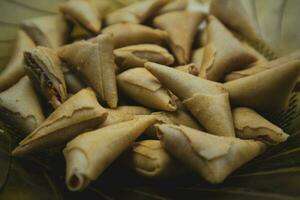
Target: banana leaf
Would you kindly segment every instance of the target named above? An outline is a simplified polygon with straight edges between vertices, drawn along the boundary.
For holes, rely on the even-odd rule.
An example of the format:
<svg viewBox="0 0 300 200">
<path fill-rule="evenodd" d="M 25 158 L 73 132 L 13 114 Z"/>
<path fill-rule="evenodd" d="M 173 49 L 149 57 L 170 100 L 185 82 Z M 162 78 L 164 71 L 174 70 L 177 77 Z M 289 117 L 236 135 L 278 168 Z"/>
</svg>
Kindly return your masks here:
<svg viewBox="0 0 300 200">
<path fill-rule="evenodd" d="M 291 136 L 288 141 L 272 148 L 231 175 L 223 184 L 215 185 L 208 184 L 197 175 L 191 174 L 176 179 L 156 181 L 144 179 L 129 171 L 112 166 L 94 183 L 83 192 L 72 193 L 67 190 L 64 183 L 64 174 L 65 166 L 60 148 L 20 159 L 12 158 L 9 153 L 16 145 L 19 139 L 15 130 L 0 121 L 0 200 L 33 200 L 38 199 L 69 200 L 96 199 L 110 200 L 114 199 L 129 200 L 154 200 L 185 199 L 192 200 L 196 199 L 233 200 L 237 199 L 250 200 L 295 200 L 300 198 L 300 92 L 295 92 L 291 97 L 289 107 L 286 111 L 272 119 L 285 129 Z M 23 19 L 57 13 L 57 4 L 65 0 L 0 0 L 0 70 L 6 65 L 10 57 L 18 24 Z M 112 10 L 137 0 L 98 0 L 110 2 Z M 293 41 L 296 46 L 300 41 Z M 286 16 L 287 11 L 281 15 Z"/>
</svg>

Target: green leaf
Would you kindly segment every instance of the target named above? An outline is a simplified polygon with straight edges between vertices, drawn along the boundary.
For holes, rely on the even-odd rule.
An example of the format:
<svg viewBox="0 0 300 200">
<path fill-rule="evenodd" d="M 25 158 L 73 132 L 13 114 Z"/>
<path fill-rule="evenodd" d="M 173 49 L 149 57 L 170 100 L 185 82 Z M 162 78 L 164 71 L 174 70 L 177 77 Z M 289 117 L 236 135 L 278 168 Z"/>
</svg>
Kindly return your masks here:
<svg viewBox="0 0 300 200">
<path fill-rule="evenodd" d="M 11 157 L 10 152 L 11 154 L 12 145 L 15 144 L 11 136 L 11 131 L 0 121 L 0 127 L 4 127 L 0 129 L 0 171 L 1 169 L 0 178 L 0 199 L 7 200 L 38 200 L 42 199 L 57 200 L 63 200 L 61 193 L 57 188 L 55 184 L 45 170 L 35 163 L 27 160 L 21 160 Z"/>
<path fill-rule="evenodd" d="M 11 158 L 9 155 L 11 151 L 11 149 L 12 143 L 9 131 L 6 129 L 3 123 L 0 123 L 0 164 L 0 172 L 1 170 L 0 177 L 0 189 L 5 185 L 8 175 L 10 167 L 11 159 Z"/>
</svg>

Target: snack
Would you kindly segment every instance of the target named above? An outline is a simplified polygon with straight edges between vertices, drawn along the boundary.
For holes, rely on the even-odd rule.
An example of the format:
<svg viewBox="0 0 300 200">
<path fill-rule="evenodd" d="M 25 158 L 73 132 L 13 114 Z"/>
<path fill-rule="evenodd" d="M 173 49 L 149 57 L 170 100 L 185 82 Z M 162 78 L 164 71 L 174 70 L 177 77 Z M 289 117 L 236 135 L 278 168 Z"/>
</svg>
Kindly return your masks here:
<svg viewBox="0 0 300 200">
<path fill-rule="evenodd" d="M 24 66 L 27 74 L 33 83 L 35 87 L 48 101 L 55 109 L 60 105 L 67 99 L 67 95 L 66 86 L 62 70 L 62 63 L 58 56 L 57 56 L 55 51 L 49 48 L 45 47 L 37 47 L 24 52 L 24 56 L 25 62 Z"/>
<path fill-rule="evenodd" d="M 27 76 L 22 77 L 17 83 L 8 89 L 0 93 L 0 115 L 2 119 L 11 125 L 15 127 L 24 135 L 26 135 L 32 131 L 41 124 L 44 120 L 44 115 L 38 98 L 34 90 L 31 82 Z"/>
<path fill-rule="evenodd" d="M 141 45 L 136 45 L 128 46 L 114 50 L 115 61 L 118 67 L 124 69 L 138 67 L 143 67 L 145 62 L 153 62 L 166 65 L 171 65 L 174 61 L 174 57 L 169 53 L 167 49 L 164 48 L 154 44 L 139 44 Z"/>
<path fill-rule="evenodd" d="M 123 8 L 117 10 L 113 12 L 108 14 L 105 19 L 106 24 L 109 25 L 120 23 L 128 22 L 133 23 L 137 23 L 137 24 L 145 22 L 150 17 L 154 15 L 156 11 L 163 7 L 167 2 L 167 0 L 143 0 L 135 3 Z"/>
<path fill-rule="evenodd" d="M 235 135 L 233 124 L 231 111 L 229 101 L 229 96 L 223 85 L 218 83 L 199 78 L 195 76 L 182 72 L 178 70 L 157 64 L 149 62 L 145 64 L 145 68 L 149 70 L 165 87 L 172 91 L 175 95 L 181 99 L 183 103 L 186 107 L 206 129 L 209 133 L 218 135 L 229 136 L 234 137 Z"/>
<path fill-rule="evenodd" d="M 237 137 L 244 139 L 253 139 L 261 141 L 267 144 L 277 144 L 286 141 L 289 136 L 288 134 L 287 134 L 280 128 L 274 124 L 273 124 L 253 110 L 245 107 L 238 107 L 233 110 L 233 116 L 236 133 Z"/>
<path fill-rule="evenodd" d="M 237 138 L 217 136 L 183 126 L 179 126 L 166 124 L 161 125 L 157 125 L 158 134 L 163 146 L 170 154 L 174 156 L 188 167 L 193 170 L 210 183 L 222 183 L 226 177 L 235 170 L 250 160 L 264 152 L 266 145 L 261 142 L 252 140 L 242 140 Z"/>
<path fill-rule="evenodd" d="M 87 84 L 93 88 L 97 93 L 100 99 L 106 103 L 110 107 L 114 109 L 117 105 L 118 100 L 115 73 L 115 66 L 113 54 L 113 37 L 108 34 L 101 34 L 95 39 L 95 43 L 88 41 L 80 41 L 63 47 L 59 49 L 58 54 L 63 61 L 67 63 L 67 65 L 79 74 Z"/>
<path fill-rule="evenodd" d="M 115 24 L 107 27 L 102 30 L 102 33 L 110 34 L 113 35 L 114 39 L 114 48 L 118 48 L 131 45 L 142 44 L 161 44 L 165 42 L 168 36 L 168 33 L 164 31 L 157 29 L 151 28 L 147 26 L 137 24 L 127 23 L 123 23 L 119 24 Z"/>
<path fill-rule="evenodd" d="M 65 16 L 68 19 L 74 23 L 93 33 L 97 33 L 100 32 L 101 26 L 101 17 L 99 12 L 89 0 L 70 0 L 72 1 L 65 2 L 59 5 L 59 9 Z"/>
<path fill-rule="evenodd" d="M 64 154 L 66 161 L 66 183 L 69 189 L 73 191 L 83 190 L 89 183 L 97 178 L 120 154 L 124 152 L 145 129 L 155 122 L 155 118 L 151 116 L 138 116 L 132 120 L 98 129 L 96 130 L 84 133 L 68 143 L 64 150 Z"/>
<path fill-rule="evenodd" d="M 106 119 L 107 115 L 107 111 L 98 103 L 94 92 L 90 89 L 84 89 L 74 95 L 61 105 L 42 123 L 36 129 L 20 142 L 18 146 L 13 150 L 12 155 L 22 155 L 37 151 L 39 151 L 62 144 L 77 136 L 79 134 L 90 129 L 96 128 Z"/>
<path fill-rule="evenodd" d="M 162 86 L 158 80 L 149 71 L 144 68 L 133 68 L 135 69 L 130 69 L 118 75 L 117 79 L 119 88 L 128 96 L 137 102 L 145 106 L 155 109 L 169 111 L 174 111 L 177 109 L 175 101 L 173 100 L 170 92 Z"/>
<path fill-rule="evenodd" d="M 170 178 L 178 176 L 183 174 L 189 171 L 180 163 L 168 154 L 164 149 L 159 140 L 144 140 L 142 141 L 134 143 L 132 148 L 127 152 L 125 156 L 124 161 L 128 166 L 130 168 L 140 175 L 148 178 L 161 179 Z"/>
<path fill-rule="evenodd" d="M 176 11 L 168 13 L 159 16 L 154 19 L 154 26 L 163 30 L 167 31 L 169 35 L 168 43 L 174 54 L 179 64 L 187 64 L 190 60 L 192 43 L 196 34 L 198 26 L 204 18 L 204 14 L 199 12 L 187 11 Z"/>
</svg>

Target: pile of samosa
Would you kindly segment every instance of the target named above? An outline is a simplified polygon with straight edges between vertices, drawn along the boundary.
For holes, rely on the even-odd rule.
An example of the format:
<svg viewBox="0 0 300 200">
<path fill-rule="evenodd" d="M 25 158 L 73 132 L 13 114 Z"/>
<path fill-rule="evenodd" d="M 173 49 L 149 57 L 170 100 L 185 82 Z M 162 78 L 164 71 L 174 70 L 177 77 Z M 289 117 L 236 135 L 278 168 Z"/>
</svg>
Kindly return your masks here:
<svg viewBox="0 0 300 200">
<path fill-rule="evenodd" d="M 236 9 L 230 9 L 231 0 L 218 1 L 213 0 L 209 12 L 191 9 L 187 0 L 179 0 L 168 2 L 164 0 L 144 0 L 107 14 L 104 8 L 95 0 L 71 0 L 59 5 L 60 14 L 27 20 L 21 23 L 21 28 L 17 35 L 15 52 L 7 66 L 0 74 L 0 117 L 17 129 L 23 139 L 13 151 L 11 155 L 20 156 L 45 150 L 61 145 L 65 146 L 63 152 L 66 162 L 66 184 L 71 191 L 83 190 L 114 162 L 124 166 L 147 178 L 169 178 L 195 172 L 202 178 L 211 183 L 220 183 L 235 170 L 264 152 L 266 147 L 287 141 L 288 135 L 282 129 L 268 120 L 266 116 L 277 115 L 286 108 L 289 97 L 297 82 L 300 70 L 300 51 L 270 61 L 245 42 L 238 39 L 233 32 L 253 38 L 258 36 L 255 24 L 250 16 L 245 15 L 241 18 L 234 18 Z M 81 30 L 87 38 L 78 40 L 69 39 L 73 29 Z"/>
</svg>

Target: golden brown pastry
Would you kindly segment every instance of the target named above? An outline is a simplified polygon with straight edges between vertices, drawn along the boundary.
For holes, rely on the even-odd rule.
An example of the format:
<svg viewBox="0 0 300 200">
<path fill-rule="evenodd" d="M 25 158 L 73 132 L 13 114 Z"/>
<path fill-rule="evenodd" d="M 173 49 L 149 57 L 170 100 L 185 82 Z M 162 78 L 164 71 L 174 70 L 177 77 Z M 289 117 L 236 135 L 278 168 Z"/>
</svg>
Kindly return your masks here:
<svg viewBox="0 0 300 200">
<path fill-rule="evenodd" d="M 137 24 L 127 23 L 120 23 L 122 24 L 118 24 L 112 25 L 107 27 L 102 30 L 102 33 L 112 34 L 114 37 L 114 42 L 115 48 L 118 48 L 131 45 L 141 44 L 145 44 L 149 43 L 154 44 L 162 44 L 168 37 L 168 33 L 164 31 Z"/>
<path fill-rule="evenodd" d="M 179 99 L 181 99 L 186 108 L 194 115 L 201 125 L 203 125 L 208 132 L 216 135 L 229 136 L 234 137 L 235 135 L 230 105 L 228 92 L 224 89 L 223 85 L 218 83 L 199 78 L 189 74 L 161 65 L 149 62 L 145 64 L 145 68 L 149 70 L 161 83 L 164 86 L 174 93 Z"/>
<path fill-rule="evenodd" d="M 190 60 L 191 49 L 193 41 L 197 31 L 197 29 L 200 23 L 204 18 L 205 15 L 199 12 L 187 11 L 177 11 L 168 13 L 159 16 L 154 19 L 154 26 L 163 30 L 167 31 L 169 35 L 169 39 L 168 41 L 169 45 L 173 52 L 179 64 L 187 64 Z"/>
<path fill-rule="evenodd" d="M 138 174 L 144 177 L 158 179 L 169 178 L 178 176 L 183 174 L 189 171 L 180 163 L 168 154 L 164 149 L 161 144 L 160 140 L 142 140 L 144 141 L 134 142 L 132 149 L 129 150 L 124 157 L 126 158 L 125 163 L 133 170 Z"/>
<path fill-rule="evenodd" d="M 134 68 L 126 71 L 118 75 L 117 78 L 119 88 L 128 96 L 135 101 L 141 104 L 150 108 L 161 110 L 170 111 L 174 111 L 177 109 L 176 104 L 173 100 L 171 94 L 167 89 L 163 88 L 159 81 L 149 71 L 144 68 Z"/>
<path fill-rule="evenodd" d="M 63 45 L 66 42 L 69 30 L 67 23 L 63 18 L 62 16 L 58 15 L 53 15 L 49 16 L 45 16 L 26 20 L 21 23 L 21 27 L 33 40 L 36 44 L 37 45 L 44 46 L 52 48 L 56 48 Z"/>
<path fill-rule="evenodd" d="M 175 67 L 175 69 L 188 73 L 195 76 L 198 76 L 199 72 L 199 70 L 196 65 L 197 64 L 192 63 L 190 64 L 184 65 Z"/>
<path fill-rule="evenodd" d="M 300 71 L 300 61 L 291 61 L 278 67 L 273 68 L 254 75 L 242 78 L 232 81 L 225 83 L 224 85 L 228 92 L 232 103 L 239 106 L 249 107 L 258 111 L 263 112 L 273 113 L 277 113 L 283 110 L 286 106 L 288 98 L 297 81 Z"/>
<path fill-rule="evenodd" d="M 286 141 L 289 136 L 289 135 L 285 133 L 282 129 L 274 124 L 273 124 L 253 110 L 245 107 L 238 107 L 233 110 L 233 116 L 236 133 L 237 137 L 244 139 L 253 139 L 261 141 L 267 144 L 275 145 L 276 144 Z"/>
<path fill-rule="evenodd" d="M 14 47 L 13 54 L 10 59 L 8 64 L 7 65 L 0 73 L 0 91 L 2 91 L 8 88 L 18 82 L 22 76 L 23 77 L 25 75 L 25 71 L 23 67 L 23 52 L 32 48 L 35 47 L 34 43 L 28 35 L 22 30 L 18 30 Z"/>
<path fill-rule="evenodd" d="M 197 76 L 201 75 L 200 74 L 201 66 L 202 66 L 202 62 L 204 62 L 204 47 L 202 47 L 197 49 L 193 52 L 192 57 L 192 64 L 193 62 L 198 70 L 198 72 Z M 211 53 L 213 53 L 212 51 Z"/>
<path fill-rule="evenodd" d="M 101 17 L 99 12 L 95 7 L 90 0 L 72 0 L 60 4 L 59 6 L 59 10 L 65 15 L 65 17 L 74 23 L 93 33 L 97 33 L 100 32 L 101 26 Z"/>
<path fill-rule="evenodd" d="M 66 160 L 66 183 L 69 189 L 73 191 L 81 190 L 88 186 L 91 181 L 96 180 L 109 165 L 127 149 L 131 146 L 137 137 L 142 134 L 144 130 L 155 122 L 155 118 L 152 116 L 138 116 L 132 120 L 120 123 L 84 133 L 69 142 L 63 152 Z"/>
<path fill-rule="evenodd" d="M 174 57 L 169 53 L 167 49 L 164 48 L 154 44 L 138 44 L 140 45 L 136 45 L 128 46 L 114 50 L 115 61 L 118 67 L 125 69 L 137 67 L 143 67 L 146 62 L 148 61 L 166 65 L 171 65 L 174 61 Z"/>
<path fill-rule="evenodd" d="M 242 140 L 237 138 L 217 136 L 183 126 L 179 126 L 167 124 L 160 125 L 157 125 L 157 133 L 161 141 L 163 147 L 172 155 L 188 167 L 197 173 L 207 181 L 211 183 L 220 183 L 235 170 L 262 153 L 266 147 L 264 143 L 252 140 Z"/>
<path fill-rule="evenodd" d="M 253 75 L 260 72 L 264 71 L 268 69 L 281 66 L 286 63 L 293 60 L 299 60 L 300 58 L 300 50 L 296 50 L 296 51 L 268 62 L 260 62 L 255 64 L 249 68 L 242 70 L 232 72 L 226 76 L 225 80 L 228 81 L 234 80 L 248 76 Z"/>
<path fill-rule="evenodd" d="M 96 38 L 94 39 L 93 43 L 89 41 L 81 41 L 70 44 L 63 47 L 59 49 L 59 56 L 68 66 L 79 74 L 87 84 L 93 88 L 102 101 L 104 101 L 109 107 L 114 108 L 117 106 L 118 99 L 116 83 L 115 72 L 115 66 L 113 52 L 113 37 L 108 34 L 101 34 Z"/>
<path fill-rule="evenodd" d="M 108 14 L 105 19 L 106 25 L 110 25 L 120 23 L 128 22 L 133 23 L 138 23 L 136 24 L 142 23 L 146 20 L 150 18 L 148 17 L 154 16 L 155 13 L 166 4 L 168 0 L 142 0 L 129 5 L 126 7 L 117 10 Z"/>
<path fill-rule="evenodd" d="M 251 63 L 255 62 L 256 60 L 255 56 L 250 53 L 232 34 L 229 30 L 227 30 L 223 24 L 214 17 L 210 15 L 208 19 L 207 32 L 207 37 L 208 43 L 204 46 L 203 55 L 200 56 L 204 58 L 203 59 L 200 69 L 200 77 L 210 80 L 215 81 L 223 81 L 225 74 L 229 73 L 233 71 L 247 67 Z"/>
<path fill-rule="evenodd" d="M 84 89 L 79 92 L 71 97 L 64 103 L 60 106 L 52 113 L 51 113 L 47 119 L 30 134 L 26 138 L 21 141 L 17 147 L 13 150 L 12 154 L 17 156 L 27 154 L 33 152 L 39 151 L 55 146 L 62 144 L 77 136 L 79 134 L 83 132 L 99 126 L 105 120 L 107 116 L 107 112 L 97 101 L 95 93 L 90 89 Z"/>
<path fill-rule="evenodd" d="M 66 86 L 62 69 L 63 65 L 61 61 L 54 50 L 46 47 L 40 46 L 24 52 L 24 58 L 25 62 L 24 67 L 27 74 L 33 83 L 35 87 L 48 101 L 55 109 L 62 104 L 67 99 L 67 95 Z"/>
<path fill-rule="evenodd" d="M 171 1 L 160 9 L 156 15 L 159 15 L 164 14 L 170 12 L 177 11 L 181 11 L 186 9 L 188 5 L 188 0 L 173 0 L 175 1 Z"/>
<path fill-rule="evenodd" d="M 19 130 L 24 136 L 32 131 L 44 121 L 44 117 L 41 105 L 30 81 L 28 77 L 25 76 L 19 80 L 16 84 L 4 91 L 0 93 L 0 115 L 3 120 Z"/>
<path fill-rule="evenodd" d="M 157 124 L 167 124 L 182 125 L 198 130 L 203 130 L 203 128 L 197 122 L 194 118 L 190 116 L 190 114 L 183 110 L 178 109 L 176 112 L 153 112 L 151 115 L 155 116 L 157 121 L 156 125 Z M 154 125 L 149 127 L 145 132 L 148 135 L 152 137 L 150 138 L 157 138 L 155 124 Z"/>
<path fill-rule="evenodd" d="M 214 15 L 221 21 L 232 29 L 249 38 L 255 40 L 261 37 L 260 31 L 257 19 L 256 17 L 254 1 L 227 0 L 221 0 L 223 1 L 216 0 L 212 0 L 210 4 L 210 13 Z"/>
<path fill-rule="evenodd" d="M 120 106 L 114 109 L 107 109 L 108 115 L 108 116 L 104 123 L 102 123 L 98 128 L 103 127 L 126 121 L 131 120 L 133 119 L 135 115 L 150 115 L 151 113 L 151 111 L 147 108 L 140 106 Z"/>
</svg>

